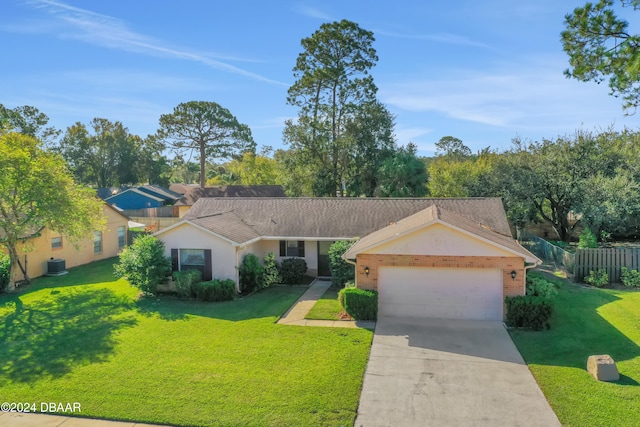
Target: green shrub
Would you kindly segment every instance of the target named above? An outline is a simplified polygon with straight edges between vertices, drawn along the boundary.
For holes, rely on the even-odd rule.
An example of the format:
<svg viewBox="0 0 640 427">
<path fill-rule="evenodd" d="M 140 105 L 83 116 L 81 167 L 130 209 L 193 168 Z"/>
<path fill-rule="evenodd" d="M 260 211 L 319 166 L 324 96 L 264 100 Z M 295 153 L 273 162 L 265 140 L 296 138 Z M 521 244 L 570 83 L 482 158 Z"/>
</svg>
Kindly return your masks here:
<svg viewBox="0 0 640 427">
<path fill-rule="evenodd" d="M 280 272 L 283 284 L 299 284 L 303 281 L 304 275 L 307 270 L 307 265 L 305 260 L 301 258 L 285 258 L 281 263 Z"/>
<path fill-rule="evenodd" d="M 557 294 L 557 285 L 551 281 L 540 275 L 533 273 L 527 274 L 526 287 L 526 296 L 505 297 L 507 314 L 506 315 L 506 325 L 513 327 L 523 327 L 538 330 L 550 327 L 550 318 L 553 312 L 553 301 Z"/>
<path fill-rule="evenodd" d="M 541 296 L 527 296 L 506 297 L 505 300 L 507 313 L 506 320 L 507 325 L 513 327 L 519 327 L 530 328 L 535 330 L 548 329 L 550 325 L 549 321 L 553 311 L 552 300 Z"/>
<path fill-rule="evenodd" d="M 622 267 L 621 281 L 625 286 L 632 287 L 640 287 L 640 272 L 636 270 L 630 269 L 625 268 L 627 267 Z"/>
<path fill-rule="evenodd" d="M 263 282 L 263 287 L 268 287 L 274 284 L 282 283 L 282 280 L 279 269 L 279 265 L 275 259 L 275 254 L 272 252 L 268 252 L 265 256 L 263 263 L 264 265 Z"/>
<path fill-rule="evenodd" d="M 235 296 L 235 283 L 230 279 L 223 280 L 215 279 L 208 282 L 199 282 L 194 284 L 193 289 L 194 289 L 196 298 L 205 301 L 216 302 L 233 300 Z"/>
<path fill-rule="evenodd" d="M 10 267 L 11 269 L 10 259 L 9 255 L 0 254 L 0 293 L 4 292 L 4 291 L 9 283 L 10 279 Z"/>
<path fill-rule="evenodd" d="M 164 256 L 164 243 L 151 235 L 143 235 L 135 239 L 131 245 L 123 248 L 119 256 L 119 263 L 114 266 L 114 269 L 116 277 L 124 277 L 128 280 L 130 284 L 138 288 L 144 292 L 155 294 L 157 286 L 165 280 L 171 271 L 171 262 L 170 258 Z"/>
<path fill-rule="evenodd" d="M 586 226 L 581 233 L 579 237 L 578 248 L 580 249 L 593 248 L 597 248 L 598 244 L 596 235 Z"/>
<path fill-rule="evenodd" d="M 537 296 L 542 297 L 546 299 L 553 300 L 558 293 L 556 285 L 552 282 L 548 280 L 541 276 L 533 275 L 528 275 L 526 282 L 526 295 L 533 296 Z"/>
<path fill-rule="evenodd" d="M 377 292 L 369 290 L 365 290 L 352 287 L 346 288 L 346 287 L 339 291 L 339 296 L 338 298 L 342 306 L 348 315 L 357 320 L 377 320 L 378 304 L 378 296 Z"/>
<path fill-rule="evenodd" d="M 245 255 L 242 262 L 239 267 L 239 271 L 240 291 L 246 294 L 254 291 L 262 287 L 264 277 L 264 269 L 260 262 L 259 258 L 255 255 L 250 253 Z"/>
<path fill-rule="evenodd" d="M 588 284 L 592 286 L 598 287 L 602 287 L 609 284 L 609 278 L 608 274 L 605 269 L 601 269 L 596 271 L 590 271 L 588 276 L 584 276 L 584 281 Z"/>
<path fill-rule="evenodd" d="M 330 246 L 328 253 L 332 278 L 332 285 L 338 287 L 343 287 L 346 282 L 355 278 L 355 266 L 342 259 L 342 255 L 355 243 L 354 241 L 338 240 Z"/>
<path fill-rule="evenodd" d="M 173 273 L 174 286 L 178 295 L 184 297 L 194 296 L 192 288 L 194 284 L 200 282 L 202 279 L 202 272 L 198 270 L 185 270 L 183 271 L 177 271 Z"/>
</svg>

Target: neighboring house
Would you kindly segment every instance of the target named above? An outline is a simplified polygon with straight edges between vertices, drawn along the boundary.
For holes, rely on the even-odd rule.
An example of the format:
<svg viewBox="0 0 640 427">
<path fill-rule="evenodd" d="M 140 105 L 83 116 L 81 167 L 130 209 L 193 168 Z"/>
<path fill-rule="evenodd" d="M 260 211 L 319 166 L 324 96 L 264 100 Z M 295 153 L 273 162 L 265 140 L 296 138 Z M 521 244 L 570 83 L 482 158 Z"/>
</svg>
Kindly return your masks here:
<svg viewBox="0 0 640 427">
<path fill-rule="evenodd" d="M 17 249 L 22 261 L 27 260 L 27 271 L 31 279 L 47 274 L 47 262 L 52 259 L 61 259 L 65 261 L 66 268 L 70 268 L 96 261 L 116 256 L 121 249 L 127 244 L 128 218 L 123 215 L 116 209 L 105 203 L 103 207 L 103 212 L 106 219 L 106 225 L 104 230 L 92 232 L 86 239 L 77 242 L 77 247 L 62 235 L 45 228 L 38 237 L 28 240 Z"/>
<path fill-rule="evenodd" d="M 170 190 L 184 195 L 175 203 L 179 210 L 179 217 L 182 218 L 198 199 L 203 197 L 212 198 L 235 197 L 286 197 L 283 187 L 279 185 L 229 185 L 213 186 L 202 188 L 196 185 L 176 184 L 171 184 Z"/>
<path fill-rule="evenodd" d="M 182 195 L 161 187 L 153 185 L 145 185 L 143 186 L 135 187 L 124 189 L 117 191 L 111 196 L 104 198 L 106 202 L 119 208 L 125 210 L 133 210 L 151 208 L 155 208 L 172 205 L 182 197 Z M 105 195 L 107 189 L 98 189 L 98 196 Z"/>
<path fill-rule="evenodd" d="M 183 195 L 182 193 L 178 193 L 168 189 L 155 185 L 143 185 L 136 188 L 141 191 L 163 199 L 165 201 L 165 205 L 172 205 L 176 203 Z"/>
<path fill-rule="evenodd" d="M 155 234 L 165 243 L 167 256 L 172 256 L 174 270 L 194 268 L 202 270 L 205 279 L 218 278 L 238 280 L 237 268 L 245 254 L 252 253 L 261 258 L 272 251 L 279 261 L 288 257 L 304 257 L 311 275 L 330 276 L 328 250 L 333 241 L 361 238 L 345 255 L 345 259 L 356 264 L 356 286 L 379 291 L 379 310 L 382 315 L 404 315 L 447 318 L 502 319 L 504 296 L 525 294 L 525 269 L 541 262 L 536 257 L 522 247 L 513 239 L 501 200 L 497 198 L 406 199 L 388 198 L 200 198 L 180 222 Z"/>
</svg>

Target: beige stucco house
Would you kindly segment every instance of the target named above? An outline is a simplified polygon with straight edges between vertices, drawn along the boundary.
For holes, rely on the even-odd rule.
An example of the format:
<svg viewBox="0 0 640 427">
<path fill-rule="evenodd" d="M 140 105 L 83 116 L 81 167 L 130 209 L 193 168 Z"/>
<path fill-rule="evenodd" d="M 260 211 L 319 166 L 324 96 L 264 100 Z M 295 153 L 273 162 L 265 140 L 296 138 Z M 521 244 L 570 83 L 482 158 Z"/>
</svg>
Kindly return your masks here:
<svg viewBox="0 0 640 427">
<path fill-rule="evenodd" d="M 41 231 L 40 236 L 29 240 L 17 248 L 22 262 L 27 261 L 27 271 L 31 279 L 47 274 L 47 262 L 52 259 L 61 259 L 65 261 L 66 269 L 115 256 L 127 244 L 128 219 L 116 209 L 105 203 L 102 208 L 106 221 L 104 230 L 96 230 L 85 239 L 77 243 L 77 247 L 66 239 L 65 236 L 46 228 Z"/>
<path fill-rule="evenodd" d="M 261 258 L 272 251 L 278 260 L 293 256 L 305 259 L 311 275 L 329 276 L 328 249 L 335 240 L 358 240 L 343 258 L 356 265 L 356 286 L 379 291 L 379 311 L 383 315 L 502 320 L 504 296 L 524 295 L 526 269 L 541 262 L 513 239 L 501 200 L 497 198 L 404 199 L 346 198 L 200 198 L 179 223 L 155 234 L 166 244 L 167 256 L 172 256 L 174 269 L 199 268 L 206 278 L 238 279 L 237 267 L 246 253 L 252 253 Z"/>
</svg>

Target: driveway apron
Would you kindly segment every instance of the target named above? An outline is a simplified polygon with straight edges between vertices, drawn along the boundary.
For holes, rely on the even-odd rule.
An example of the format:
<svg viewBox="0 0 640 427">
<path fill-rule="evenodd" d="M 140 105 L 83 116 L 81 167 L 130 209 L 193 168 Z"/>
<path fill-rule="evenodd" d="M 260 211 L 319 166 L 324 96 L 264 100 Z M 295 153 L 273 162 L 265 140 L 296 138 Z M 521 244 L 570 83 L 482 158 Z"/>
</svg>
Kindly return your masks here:
<svg viewBox="0 0 640 427">
<path fill-rule="evenodd" d="M 561 425 L 501 322 L 383 317 L 378 319 L 366 372 L 355 426 L 436 426 L 440 427 L 489 426 L 550 427 Z"/>
</svg>

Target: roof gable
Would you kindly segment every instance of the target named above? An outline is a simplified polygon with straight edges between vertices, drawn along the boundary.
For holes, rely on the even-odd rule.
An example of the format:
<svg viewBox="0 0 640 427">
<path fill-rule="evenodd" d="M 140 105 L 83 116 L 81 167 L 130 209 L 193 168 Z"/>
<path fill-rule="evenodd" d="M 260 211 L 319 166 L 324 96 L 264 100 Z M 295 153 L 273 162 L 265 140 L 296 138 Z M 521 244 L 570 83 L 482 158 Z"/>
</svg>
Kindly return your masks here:
<svg viewBox="0 0 640 427">
<path fill-rule="evenodd" d="M 182 194 L 178 193 L 162 187 L 155 185 L 144 185 L 136 188 L 140 191 L 150 194 L 166 201 L 174 202 L 178 200 L 182 197 Z"/>
<path fill-rule="evenodd" d="M 159 202 L 164 202 L 165 200 L 161 198 L 151 194 L 139 190 L 135 188 L 130 188 L 126 190 L 105 199 L 106 203 L 113 203 L 121 197 L 127 197 L 125 196 L 135 195 L 141 197 Z"/>
<path fill-rule="evenodd" d="M 344 259 L 354 259 L 360 253 L 365 252 L 420 230 L 431 227 L 435 224 L 441 224 L 502 250 L 525 258 L 526 262 L 539 262 L 537 258 L 517 243 L 510 234 L 507 235 L 475 221 L 470 218 L 443 209 L 438 205 L 434 204 L 427 208 L 378 230 L 362 238 L 351 247 L 344 255 Z"/>
</svg>

